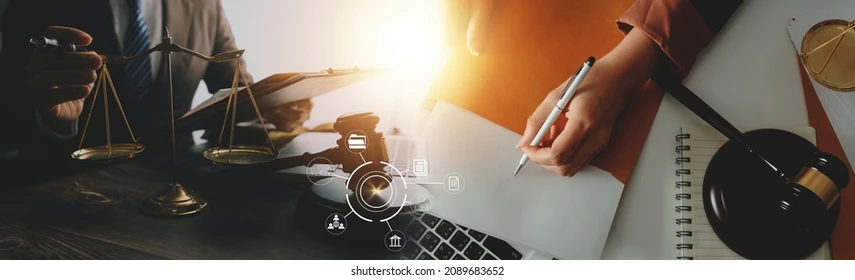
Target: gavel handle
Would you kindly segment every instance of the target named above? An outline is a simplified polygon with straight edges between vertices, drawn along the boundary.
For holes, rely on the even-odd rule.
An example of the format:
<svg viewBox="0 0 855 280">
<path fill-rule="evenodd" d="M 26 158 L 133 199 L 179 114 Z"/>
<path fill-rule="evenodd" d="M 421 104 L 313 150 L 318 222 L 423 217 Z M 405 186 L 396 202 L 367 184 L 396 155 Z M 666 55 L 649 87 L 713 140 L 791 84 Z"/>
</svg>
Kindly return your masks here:
<svg viewBox="0 0 855 280">
<path fill-rule="evenodd" d="M 232 177 L 237 176 L 256 175 L 267 174 L 281 170 L 299 166 L 303 166 L 310 167 L 313 159 L 321 157 L 329 159 L 335 164 L 336 155 L 341 153 L 335 150 L 339 148 L 331 148 L 318 153 L 306 153 L 296 156 L 274 159 L 273 161 L 263 164 L 247 167 L 233 166 L 225 170 L 217 176 Z"/>
<path fill-rule="evenodd" d="M 310 167 L 311 161 L 317 158 L 323 158 L 330 159 L 333 163 L 337 162 L 335 160 L 341 152 L 337 148 L 332 148 L 316 153 L 304 153 L 302 155 L 275 159 L 271 162 L 263 166 L 262 168 L 267 171 L 274 171 L 286 169 L 299 166 L 303 166 Z"/>
<path fill-rule="evenodd" d="M 743 133 L 735 127 L 709 106 L 699 97 L 669 73 L 666 68 L 661 67 L 651 76 L 652 80 L 691 111 L 725 136 L 731 141 L 735 142 L 743 147 L 749 152 L 757 156 L 775 171 L 783 177 L 785 176 L 780 169 L 776 167 L 769 161 L 755 150 L 746 139 Z"/>
</svg>

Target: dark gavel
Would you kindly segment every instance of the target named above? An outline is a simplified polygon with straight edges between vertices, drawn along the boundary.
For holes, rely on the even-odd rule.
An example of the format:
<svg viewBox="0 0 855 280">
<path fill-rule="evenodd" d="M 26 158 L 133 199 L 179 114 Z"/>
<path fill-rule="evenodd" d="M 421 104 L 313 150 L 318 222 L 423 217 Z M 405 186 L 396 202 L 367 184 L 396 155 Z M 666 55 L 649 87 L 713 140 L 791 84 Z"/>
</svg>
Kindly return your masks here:
<svg viewBox="0 0 855 280">
<path fill-rule="evenodd" d="M 318 158 L 328 158 L 332 164 L 341 164 L 343 172 L 350 174 L 353 178 L 360 178 L 363 173 L 372 172 L 383 172 L 384 166 L 381 162 L 389 161 L 383 134 L 375 131 L 379 120 L 378 116 L 370 112 L 363 112 L 344 115 L 338 118 L 332 128 L 342 136 L 336 142 L 338 146 L 316 153 L 305 153 L 299 156 L 279 158 L 260 168 L 267 171 L 272 171 L 285 169 L 298 166 L 310 167 L 317 162 L 312 160 Z M 366 142 L 365 149 L 357 152 L 347 148 L 349 136 L 355 133 L 366 136 Z M 348 180 L 348 189 L 355 192 L 359 189 L 358 180 Z M 385 189 L 389 185 L 383 182 L 378 182 L 374 184 L 379 191 Z M 355 171 L 361 174 L 351 174 Z M 374 191 L 366 189 L 362 191 Z"/>
<path fill-rule="evenodd" d="M 719 149 L 710 162 L 705 175 L 703 190 L 705 211 L 712 227 L 725 244 L 738 254 L 749 259 L 797 259 L 807 257 L 826 242 L 837 220 L 839 211 L 840 193 L 849 183 L 849 170 L 845 163 L 834 155 L 820 151 L 812 144 L 797 135 L 781 130 L 765 129 L 742 133 L 664 69 L 660 69 L 652 78 L 661 88 L 730 140 Z"/>
</svg>

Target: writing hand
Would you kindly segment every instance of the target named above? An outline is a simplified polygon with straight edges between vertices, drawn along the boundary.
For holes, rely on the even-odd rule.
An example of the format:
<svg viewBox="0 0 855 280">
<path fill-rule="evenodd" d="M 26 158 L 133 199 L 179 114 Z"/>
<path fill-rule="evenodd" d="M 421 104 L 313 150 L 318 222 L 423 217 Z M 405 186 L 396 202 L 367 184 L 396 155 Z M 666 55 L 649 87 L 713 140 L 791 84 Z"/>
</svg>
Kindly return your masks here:
<svg viewBox="0 0 855 280">
<path fill-rule="evenodd" d="M 615 121 L 621 112 L 621 95 L 615 94 L 609 87 L 604 67 L 600 61 L 590 71 L 588 75 L 572 98 L 565 113 L 566 121 L 565 126 L 553 125 L 541 145 L 533 148 L 529 145 L 557 102 L 570 78 L 560 86 L 552 90 L 527 121 L 526 129 L 518 144 L 531 160 L 548 170 L 563 176 L 573 176 L 580 168 L 586 164 L 608 144 Z"/>
<path fill-rule="evenodd" d="M 94 52 L 81 52 L 67 53 L 35 49 L 32 54 L 29 62 L 25 67 L 25 73 L 29 92 L 41 117 L 43 122 L 56 131 L 61 131 L 67 128 L 69 123 L 78 118 L 82 111 L 85 98 L 89 95 L 97 77 L 95 72 L 101 65 L 101 58 Z M 55 38 L 61 42 L 71 43 L 81 46 L 88 46 L 92 40 L 91 36 L 80 30 L 68 27 L 52 26 L 43 31 L 43 36 Z"/>
<path fill-rule="evenodd" d="M 530 159 L 544 168 L 563 176 L 573 176 L 607 146 L 617 120 L 643 83 L 647 81 L 663 56 L 657 44 L 641 31 L 633 29 L 622 42 L 594 65 L 570 101 L 565 113 L 566 125 L 551 127 L 550 133 L 539 147 L 528 146 L 557 102 L 568 80 L 550 92 L 527 121 L 526 129 L 518 144 Z"/>
</svg>

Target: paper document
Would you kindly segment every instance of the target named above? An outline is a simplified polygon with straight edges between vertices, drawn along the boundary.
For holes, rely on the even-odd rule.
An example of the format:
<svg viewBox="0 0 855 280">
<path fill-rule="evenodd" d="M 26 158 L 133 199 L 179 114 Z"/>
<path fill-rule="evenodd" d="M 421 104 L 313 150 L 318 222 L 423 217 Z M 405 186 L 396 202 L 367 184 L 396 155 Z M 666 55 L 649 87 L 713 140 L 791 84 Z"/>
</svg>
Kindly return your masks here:
<svg viewBox="0 0 855 280">
<path fill-rule="evenodd" d="M 832 90 L 823 86 L 811 78 L 811 82 L 846 155 L 850 166 L 855 166 L 855 92 L 840 92 Z M 788 30 L 792 41 L 798 53 L 801 53 L 802 40 L 809 29 L 819 22 L 830 19 L 855 19 L 855 1 L 832 1 L 818 6 L 816 11 L 803 15 L 796 16 L 790 23 Z"/>
<path fill-rule="evenodd" d="M 216 92 L 210 97 L 195 107 L 193 108 L 203 108 L 211 104 L 223 99 L 227 98 L 230 93 L 231 93 L 231 89 L 230 88 L 226 88 L 220 90 Z M 189 110 L 188 112 L 183 115 L 183 116 L 187 116 L 195 112 L 195 110 Z M 236 89 L 238 91 L 242 90 L 246 87 L 240 87 Z"/>
<path fill-rule="evenodd" d="M 512 174 L 523 152 L 514 146 L 521 136 L 460 107 L 439 101 L 426 120 L 420 139 L 425 141 L 426 153 L 415 156 L 429 160 L 430 168 L 428 176 L 415 180 L 430 191 L 433 200 L 431 211 L 435 215 L 513 242 L 554 255 L 561 259 L 599 259 L 608 235 L 624 185 L 609 173 L 589 165 L 572 178 L 559 176 L 533 163 L 525 166 L 516 177 Z"/>
</svg>

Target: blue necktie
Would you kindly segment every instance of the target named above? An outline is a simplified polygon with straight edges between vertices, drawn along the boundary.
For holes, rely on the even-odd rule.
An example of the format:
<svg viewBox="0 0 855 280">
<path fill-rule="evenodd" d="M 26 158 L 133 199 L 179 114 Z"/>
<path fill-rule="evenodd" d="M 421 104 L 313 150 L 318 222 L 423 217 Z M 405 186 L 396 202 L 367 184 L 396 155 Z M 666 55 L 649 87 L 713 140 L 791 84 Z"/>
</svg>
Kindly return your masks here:
<svg viewBox="0 0 855 280">
<path fill-rule="evenodd" d="M 140 0 L 126 0 L 129 11 L 128 25 L 126 30 L 123 47 L 124 56 L 135 56 L 147 50 L 150 46 L 150 41 L 145 22 L 140 7 Z M 126 62 L 125 68 L 129 78 L 129 83 L 134 91 L 134 96 L 137 100 L 141 100 L 150 90 L 152 82 L 152 73 L 150 56 L 146 56 Z"/>
</svg>

